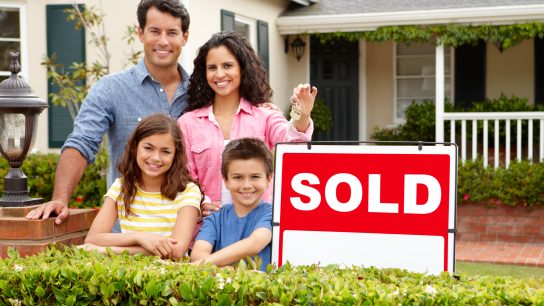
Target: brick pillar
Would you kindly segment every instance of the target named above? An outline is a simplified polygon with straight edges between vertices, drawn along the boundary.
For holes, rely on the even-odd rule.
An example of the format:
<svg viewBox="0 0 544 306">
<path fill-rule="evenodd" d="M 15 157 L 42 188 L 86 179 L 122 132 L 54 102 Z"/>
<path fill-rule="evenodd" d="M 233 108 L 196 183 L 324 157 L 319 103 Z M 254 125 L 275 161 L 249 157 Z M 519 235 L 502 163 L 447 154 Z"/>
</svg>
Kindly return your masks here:
<svg viewBox="0 0 544 306">
<path fill-rule="evenodd" d="M 0 258 L 7 258 L 7 249 L 12 246 L 18 251 L 21 256 L 25 256 L 35 254 L 44 250 L 49 244 L 54 243 L 65 245 L 82 244 L 91 225 L 97 213 L 97 210 L 91 209 L 70 209 L 70 216 L 60 225 L 55 224 L 55 218 L 42 219 L 36 220 L 27 220 L 25 217 L 28 212 L 37 206 L 29 206 L 27 207 L 9 207 L 0 208 Z"/>
</svg>

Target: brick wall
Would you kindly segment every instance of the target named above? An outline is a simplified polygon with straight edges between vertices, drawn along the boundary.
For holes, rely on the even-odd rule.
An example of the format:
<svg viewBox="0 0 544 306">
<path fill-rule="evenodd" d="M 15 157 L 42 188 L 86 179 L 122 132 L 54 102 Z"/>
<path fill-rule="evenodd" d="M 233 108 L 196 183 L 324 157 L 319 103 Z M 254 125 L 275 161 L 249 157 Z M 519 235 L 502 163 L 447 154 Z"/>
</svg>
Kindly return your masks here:
<svg viewBox="0 0 544 306">
<path fill-rule="evenodd" d="M 538 207 L 531 208 L 525 207 L 512 207 L 500 204 L 490 207 L 483 203 L 465 203 L 457 205 L 457 232 L 456 239 L 464 241 L 488 241 L 505 242 L 528 243 L 544 243 L 544 207 Z"/>
<path fill-rule="evenodd" d="M 82 244 L 86 236 L 88 230 L 98 211 L 91 209 L 71 209 L 69 217 L 59 226 L 54 223 L 54 218 L 35 220 L 27 220 L 25 216 L 33 207 L 23 207 L 21 208 L 0 208 L 0 258 L 7 258 L 7 251 L 9 247 L 13 247 L 18 251 L 21 256 L 31 255 L 42 251 L 50 244 L 55 243 L 65 245 Z"/>
</svg>

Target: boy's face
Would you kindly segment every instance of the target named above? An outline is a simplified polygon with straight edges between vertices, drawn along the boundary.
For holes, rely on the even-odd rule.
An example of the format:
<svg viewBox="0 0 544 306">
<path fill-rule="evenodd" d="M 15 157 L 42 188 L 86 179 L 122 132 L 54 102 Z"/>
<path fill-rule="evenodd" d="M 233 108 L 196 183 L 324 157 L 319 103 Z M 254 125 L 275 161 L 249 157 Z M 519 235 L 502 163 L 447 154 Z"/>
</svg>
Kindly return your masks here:
<svg viewBox="0 0 544 306">
<path fill-rule="evenodd" d="M 238 213 L 247 214 L 260 203 L 262 196 L 269 184 L 272 176 L 267 176 L 264 163 L 260 160 L 256 159 L 250 159 L 248 160 L 234 160 L 230 162 L 227 171 L 227 177 L 225 180 L 225 186 L 230 192 L 233 204 Z"/>
</svg>

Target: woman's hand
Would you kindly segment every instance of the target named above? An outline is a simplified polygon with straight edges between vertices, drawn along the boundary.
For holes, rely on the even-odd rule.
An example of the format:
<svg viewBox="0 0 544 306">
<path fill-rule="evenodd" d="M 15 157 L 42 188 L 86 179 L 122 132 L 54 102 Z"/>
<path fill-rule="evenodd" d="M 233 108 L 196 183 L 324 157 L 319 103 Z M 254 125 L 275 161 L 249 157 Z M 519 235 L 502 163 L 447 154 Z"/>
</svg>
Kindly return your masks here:
<svg viewBox="0 0 544 306">
<path fill-rule="evenodd" d="M 317 96 L 317 89 L 315 86 L 311 87 L 310 84 L 300 84 L 293 89 L 293 95 L 291 96 L 291 100 L 292 104 L 297 103 L 300 108 L 301 112 L 301 117 L 309 117 L 313 108 L 316 96 Z"/>
<path fill-rule="evenodd" d="M 201 213 L 203 217 L 206 217 L 210 215 L 214 211 L 219 211 L 222 207 L 222 206 L 221 202 L 215 201 L 210 201 L 210 203 L 203 203 L 201 206 Z"/>
<path fill-rule="evenodd" d="M 138 244 L 143 248 L 155 255 L 159 256 L 164 259 L 169 258 L 167 259 L 173 258 L 173 254 L 177 240 L 169 237 L 165 237 L 152 234 L 148 234 L 142 233 L 138 239 Z"/>
</svg>

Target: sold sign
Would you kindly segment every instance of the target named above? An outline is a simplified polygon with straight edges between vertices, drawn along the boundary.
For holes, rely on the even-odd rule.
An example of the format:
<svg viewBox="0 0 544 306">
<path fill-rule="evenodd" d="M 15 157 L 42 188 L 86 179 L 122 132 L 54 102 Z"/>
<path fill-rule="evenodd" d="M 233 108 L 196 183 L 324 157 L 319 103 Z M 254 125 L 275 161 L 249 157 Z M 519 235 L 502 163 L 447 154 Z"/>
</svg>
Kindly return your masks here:
<svg viewBox="0 0 544 306">
<path fill-rule="evenodd" d="M 281 266 L 288 261 L 293 264 L 337 264 L 403 268 L 418 272 L 437 273 L 454 270 L 454 238 L 457 147 L 453 145 L 420 146 L 324 145 L 277 144 L 275 157 L 274 203 L 272 261 Z"/>
</svg>

